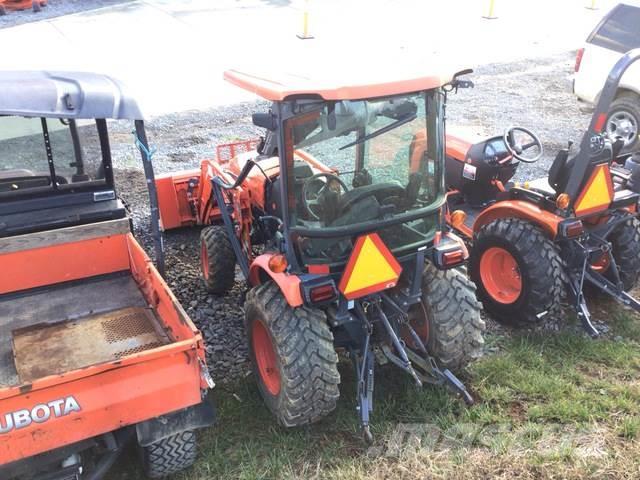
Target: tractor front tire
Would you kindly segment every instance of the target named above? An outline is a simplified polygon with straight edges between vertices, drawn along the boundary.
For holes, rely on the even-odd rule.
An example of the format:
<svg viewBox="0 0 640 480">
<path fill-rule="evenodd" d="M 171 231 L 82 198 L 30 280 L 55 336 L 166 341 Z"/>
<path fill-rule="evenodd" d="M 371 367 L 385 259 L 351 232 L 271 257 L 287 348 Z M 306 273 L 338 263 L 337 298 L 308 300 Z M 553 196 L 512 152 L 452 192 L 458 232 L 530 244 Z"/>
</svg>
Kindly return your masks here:
<svg viewBox="0 0 640 480">
<path fill-rule="evenodd" d="M 538 227 L 529 222 L 514 218 L 496 220 L 484 226 L 475 238 L 470 261 L 470 274 L 478 289 L 478 295 L 486 310 L 499 320 L 508 323 L 526 322 L 533 323 L 540 321 L 545 315 L 556 315 L 561 308 L 564 292 L 564 276 L 563 263 L 557 248 Z"/>
<path fill-rule="evenodd" d="M 625 291 L 631 290 L 637 283 L 640 276 L 640 221 L 634 217 L 630 217 L 613 231 L 609 238 L 612 245 L 612 253 Z"/>
<path fill-rule="evenodd" d="M 455 372 L 463 369 L 472 361 L 481 356 L 484 343 L 483 334 L 486 326 L 480 315 L 480 305 L 475 296 L 475 287 L 459 269 L 439 270 L 428 262 L 423 273 L 422 301 L 411 309 L 409 313 L 411 325 L 424 343 L 430 355 L 434 357 L 440 366 Z"/>
<path fill-rule="evenodd" d="M 190 467 L 194 464 L 197 456 L 197 445 L 195 432 L 189 430 L 174 435 L 156 442 L 145 447 L 140 447 L 143 468 L 147 476 L 154 479 L 161 478 L 171 475 Z"/>
<path fill-rule="evenodd" d="M 268 282 L 251 289 L 248 293 L 245 305 L 245 323 L 253 368 L 259 390 L 268 408 L 284 427 L 299 426 L 317 422 L 335 409 L 339 394 L 340 375 L 337 368 L 338 357 L 333 344 L 333 335 L 329 328 L 325 313 L 321 310 L 305 307 L 291 308 L 276 284 Z"/>
<path fill-rule="evenodd" d="M 219 294 L 227 292 L 233 287 L 235 279 L 235 271 L 236 259 L 234 251 L 224 226 L 216 225 L 205 227 L 201 232 L 201 264 L 202 274 L 207 290 L 212 293 Z"/>
</svg>

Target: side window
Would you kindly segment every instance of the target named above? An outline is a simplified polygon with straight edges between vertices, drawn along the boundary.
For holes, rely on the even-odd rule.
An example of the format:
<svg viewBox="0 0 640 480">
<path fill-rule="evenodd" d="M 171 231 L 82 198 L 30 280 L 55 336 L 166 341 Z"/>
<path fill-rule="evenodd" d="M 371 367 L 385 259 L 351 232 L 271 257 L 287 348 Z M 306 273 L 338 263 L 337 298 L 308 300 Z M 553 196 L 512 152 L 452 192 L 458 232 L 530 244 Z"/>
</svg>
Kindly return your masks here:
<svg viewBox="0 0 640 480">
<path fill-rule="evenodd" d="M 596 29 L 586 41 L 589 43 L 616 51 L 620 53 L 624 53 L 634 48 L 640 47 L 640 8 L 622 4 L 617 6 L 612 11 Z"/>
</svg>

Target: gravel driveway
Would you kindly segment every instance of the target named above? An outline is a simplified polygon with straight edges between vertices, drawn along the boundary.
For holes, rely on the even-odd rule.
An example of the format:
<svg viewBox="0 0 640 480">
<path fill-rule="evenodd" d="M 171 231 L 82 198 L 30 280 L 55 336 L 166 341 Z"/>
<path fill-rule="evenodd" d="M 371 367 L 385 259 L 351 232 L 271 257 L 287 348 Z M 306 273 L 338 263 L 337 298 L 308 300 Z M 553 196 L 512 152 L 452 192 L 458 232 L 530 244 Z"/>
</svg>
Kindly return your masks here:
<svg viewBox="0 0 640 480">
<path fill-rule="evenodd" d="M 29 9 L 22 11 L 9 12 L 4 16 L 0 16 L 0 28 L 6 28 L 31 22 L 44 20 L 65 15 L 106 7 L 118 4 L 127 3 L 133 0 L 48 0 L 47 6 L 43 7 L 41 11 L 36 13 Z"/>
</svg>

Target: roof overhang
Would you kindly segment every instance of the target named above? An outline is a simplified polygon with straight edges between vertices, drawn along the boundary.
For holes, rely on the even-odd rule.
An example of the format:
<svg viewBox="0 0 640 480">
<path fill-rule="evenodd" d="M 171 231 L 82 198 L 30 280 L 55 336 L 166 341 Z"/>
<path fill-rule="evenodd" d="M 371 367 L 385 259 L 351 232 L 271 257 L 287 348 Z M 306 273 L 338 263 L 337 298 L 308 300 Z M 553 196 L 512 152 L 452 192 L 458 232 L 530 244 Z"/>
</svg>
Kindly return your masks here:
<svg viewBox="0 0 640 480">
<path fill-rule="evenodd" d="M 136 101 L 130 96 L 122 83 L 108 76 L 100 74 L 79 72 L 17 71 L 0 71 L 0 115 L 13 115 L 29 117 L 47 117 L 71 119 L 117 119 L 142 120 L 144 117 Z"/>
<path fill-rule="evenodd" d="M 263 75 L 243 72 L 236 70 L 229 70 L 224 73 L 224 78 L 231 83 L 271 101 L 282 101 L 298 97 L 317 97 L 327 100 L 356 100 L 389 96 L 438 88 L 452 81 L 457 70 L 428 76 L 412 74 L 402 75 L 396 71 L 380 73 L 376 76 L 359 73 L 356 78 L 347 79 L 340 75 L 332 80 L 319 77 L 306 76 L 282 73 L 277 75 Z"/>
</svg>

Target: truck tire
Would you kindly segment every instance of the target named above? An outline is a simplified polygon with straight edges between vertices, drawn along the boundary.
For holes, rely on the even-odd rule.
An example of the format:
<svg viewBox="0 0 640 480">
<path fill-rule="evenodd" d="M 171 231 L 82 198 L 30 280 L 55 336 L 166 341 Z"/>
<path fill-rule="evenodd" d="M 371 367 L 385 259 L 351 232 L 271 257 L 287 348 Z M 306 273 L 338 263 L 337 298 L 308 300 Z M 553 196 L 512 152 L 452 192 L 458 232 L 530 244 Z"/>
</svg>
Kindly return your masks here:
<svg viewBox="0 0 640 480">
<path fill-rule="evenodd" d="M 509 218 L 495 220 L 482 228 L 475 238 L 470 260 L 470 276 L 477 286 L 479 297 L 487 311 L 501 321 L 509 323 L 520 321 L 532 323 L 540 321 L 545 315 L 556 315 L 560 309 L 564 294 L 564 273 L 562 260 L 556 247 L 537 226 L 519 219 Z"/>
<path fill-rule="evenodd" d="M 245 324 L 248 337 L 249 349 L 258 388 L 267 406 L 282 426 L 291 427 L 313 423 L 323 418 L 335 409 L 339 394 L 340 375 L 337 368 L 338 358 L 333 345 L 333 335 L 329 328 L 325 313 L 321 310 L 305 307 L 291 308 L 277 286 L 270 281 L 252 289 L 248 292 L 245 307 Z"/>
<path fill-rule="evenodd" d="M 235 279 L 235 269 L 236 259 L 235 254 L 225 228 L 219 225 L 205 227 L 201 232 L 201 264 L 202 274 L 207 290 L 212 293 L 219 294 L 225 293 L 233 287 Z"/>
<path fill-rule="evenodd" d="M 194 431 L 184 431 L 154 443 L 145 447 L 140 447 L 143 468 L 146 475 L 150 478 L 162 478 L 173 474 L 190 467 L 194 464 L 197 456 L 197 448 L 196 435 Z"/>
<path fill-rule="evenodd" d="M 640 96 L 631 92 L 622 92 L 611 104 L 608 114 L 606 124 L 606 131 L 608 135 L 612 137 L 618 135 L 626 141 L 621 153 L 625 153 L 640 150 L 640 141 L 639 137 L 640 129 Z"/>
<path fill-rule="evenodd" d="M 427 264 L 423 274 L 422 301 L 409 310 L 409 319 L 412 327 L 420 337 L 430 355 L 434 357 L 440 366 L 455 372 L 461 370 L 474 360 L 481 356 L 484 343 L 483 333 L 486 328 L 485 322 L 480 318 L 480 305 L 475 296 L 475 286 L 460 270 L 454 269 L 441 271 L 431 264 Z M 403 335 L 410 346 L 415 347 L 407 335 Z"/>
<path fill-rule="evenodd" d="M 640 222 L 636 217 L 631 217 L 616 228 L 608 238 L 612 245 L 612 253 L 625 291 L 631 290 L 637 283 L 640 276 Z"/>
</svg>

